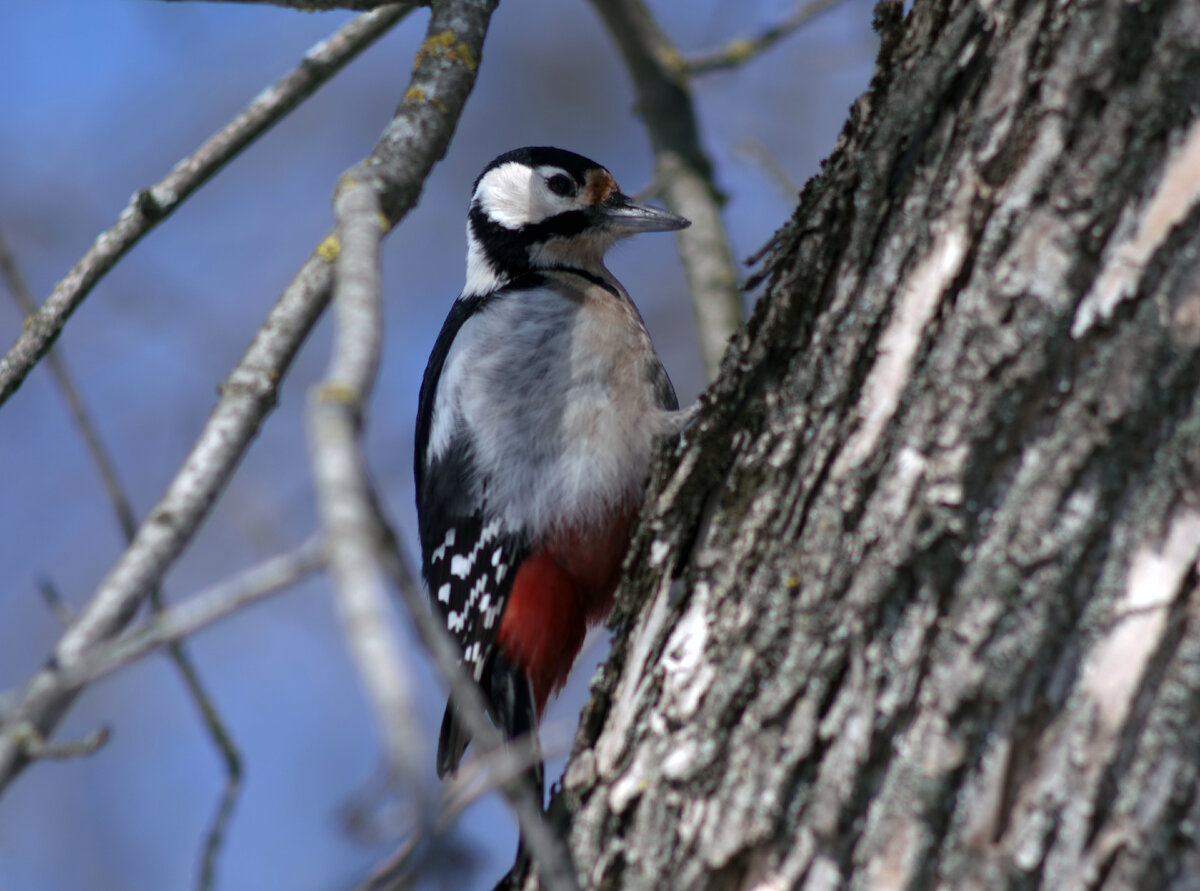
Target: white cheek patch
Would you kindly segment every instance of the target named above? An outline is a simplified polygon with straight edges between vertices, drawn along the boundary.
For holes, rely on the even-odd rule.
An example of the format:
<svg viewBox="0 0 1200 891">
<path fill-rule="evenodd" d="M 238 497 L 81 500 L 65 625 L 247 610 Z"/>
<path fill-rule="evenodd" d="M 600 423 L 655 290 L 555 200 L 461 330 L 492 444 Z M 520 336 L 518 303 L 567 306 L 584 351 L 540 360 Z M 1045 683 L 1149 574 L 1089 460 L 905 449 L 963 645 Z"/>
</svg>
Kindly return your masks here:
<svg viewBox="0 0 1200 891">
<path fill-rule="evenodd" d="M 504 228 L 517 229 L 524 225 L 539 222 L 576 206 L 575 199 L 555 195 L 546 188 L 543 177 L 566 172 L 554 167 L 543 167 L 535 170 L 517 162 L 509 162 L 487 172 L 481 180 L 474 196 L 486 216 Z"/>
<path fill-rule="evenodd" d="M 476 192 L 476 197 L 485 215 L 493 221 L 507 228 L 515 229 L 529 221 L 529 202 L 534 171 L 522 164 L 510 162 L 488 172 L 480 182 Z"/>
<path fill-rule="evenodd" d="M 467 258 L 467 272 L 463 295 L 479 295 L 486 294 L 498 288 L 502 284 L 502 279 L 495 266 L 473 235 L 470 223 L 468 223 L 467 230 L 468 251 Z"/>
</svg>

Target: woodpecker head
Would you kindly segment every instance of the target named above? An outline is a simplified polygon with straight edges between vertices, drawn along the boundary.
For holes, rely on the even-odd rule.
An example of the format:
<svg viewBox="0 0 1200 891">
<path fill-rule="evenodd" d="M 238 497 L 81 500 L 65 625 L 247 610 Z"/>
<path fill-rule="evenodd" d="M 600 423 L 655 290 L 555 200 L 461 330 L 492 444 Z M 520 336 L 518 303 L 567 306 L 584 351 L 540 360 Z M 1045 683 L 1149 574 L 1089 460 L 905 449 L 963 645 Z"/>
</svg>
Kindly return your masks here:
<svg viewBox="0 0 1200 891">
<path fill-rule="evenodd" d="M 603 270 L 603 254 L 616 240 L 640 232 L 665 231 L 686 228 L 691 222 L 669 212 L 633 203 L 619 188 L 607 169 L 573 152 L 551 147 L 526 147 L 507 152 L 491 162 L 476 181 L 468 218 L 468 263 L 466 293 L 486 293 L 526 272 L 555 267 L 571 267 L 598 274 Z"/>
</svg>

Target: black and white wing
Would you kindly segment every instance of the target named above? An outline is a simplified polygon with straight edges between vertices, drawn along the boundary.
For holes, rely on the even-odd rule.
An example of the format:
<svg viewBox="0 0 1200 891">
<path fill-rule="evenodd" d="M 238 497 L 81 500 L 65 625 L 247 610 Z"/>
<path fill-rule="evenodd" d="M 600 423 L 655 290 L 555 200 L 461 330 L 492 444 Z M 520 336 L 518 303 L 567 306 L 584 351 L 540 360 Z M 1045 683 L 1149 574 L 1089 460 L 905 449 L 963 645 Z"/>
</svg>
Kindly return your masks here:
<svg viewBox="0 0 1200 891">
<path fill-rule="evenodd" d="M 479 480 L 472 439 L 461 423 L 458 395 L 452 381 L 442 381 L 456 337 L 472 316 L 485 308 L 490 297 L 467 297 L 455 302 L 434 347 L 421 386 L 414 450 L 419 532 L 422 552 L 422 570 L 434 608 L 460 647 L 461 661 L 477 682 L 483 682 L 486 697 L 492 698 L 491 684 L 483 678 L 492 658 L 502 616 L 518 568 L 528 552 L 528 544 L 502 528 L 500 518 L 488 516 L 486 502 L 478 493 L 486 491 L 486 481 Z M 452 701 L 447 707 L 439 739 L 436 770 L 443 777 L 455 770 L 471 735 L 457 719 Z"/>
<path fill-rule="evenodd" d="M 471 438 L 456 422 L 457 405 L 452 391 L 439 386 L 455 338 L 471 316 L 485 308 L 489 298 L 471 297 L 456 301 L 434 346 L 421 386 L 414 451 L 418 517 L 422 554 L 422 568 L 433 605 L 460 646 L 462 658 L 476 680 L 480 680 L 495 641 L 501 615 L 517 569 L 528 550 L 524 542 L 502 530 L 499 518 L 488 518 L 485 503 L 477 503 L 478 482 Z"/>
</svg>

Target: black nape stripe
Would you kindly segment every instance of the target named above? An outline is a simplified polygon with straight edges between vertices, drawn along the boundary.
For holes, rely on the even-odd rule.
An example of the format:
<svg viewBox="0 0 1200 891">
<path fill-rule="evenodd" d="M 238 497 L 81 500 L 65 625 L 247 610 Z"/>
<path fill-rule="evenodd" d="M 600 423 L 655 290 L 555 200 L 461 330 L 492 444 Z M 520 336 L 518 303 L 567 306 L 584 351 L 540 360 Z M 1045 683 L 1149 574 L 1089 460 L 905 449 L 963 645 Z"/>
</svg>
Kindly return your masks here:
<svg viewBox="0 0 1200 891">
<path fill-rule="evenodd" d="M 513 278 L 528 272 L 530 267 L 527 243 L 520 237 L 520 230 L 507 229 L 490 219 L 476 203 L 472 203 L 468 214 L 472 237 L 481 248 L 497 273 L 503 276 Z"/>
</svg>

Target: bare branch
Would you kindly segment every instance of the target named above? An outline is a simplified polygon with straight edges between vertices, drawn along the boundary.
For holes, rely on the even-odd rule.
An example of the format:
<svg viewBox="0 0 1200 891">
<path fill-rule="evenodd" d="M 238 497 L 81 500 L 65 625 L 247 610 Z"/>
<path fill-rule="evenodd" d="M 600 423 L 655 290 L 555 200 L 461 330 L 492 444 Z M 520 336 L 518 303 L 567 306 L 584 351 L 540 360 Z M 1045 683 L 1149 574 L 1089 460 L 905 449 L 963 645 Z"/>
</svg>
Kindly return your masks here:
<svg viewBox="0 0 1200 891">
<path fill-rule="evenodd" d="M 215 874 L 215 864 L 221 841 L 239 789 L 242 771 L 241 760 L 231 735 L 201 680 L 197 669 L 181 642 L 175 641 L 167 645 L 167 655 L 175 666 L 210 738 L 225 768 L 225 780 L 215 816 L 204 842 L 198 888 L 202 891 L 211 887 Z M 101 439 L 98 430 L 64 361 L 53 347 L 48 350 L 46 358 L 50 372 L 101 478 L 126 542 L 131 542 L 136 532 L 137 524 L 133 507 L 120 482 L 115 465 Z M 0 271 L 16 301 L 28 315 L 36 311 L 36 304 L 4 240 L 0 237 Z M 38 586 L 48 604 L 65 625 L 70 625 L 74 618 L 48 580 Z M 158 613 L 163 609 L 161 589 L 156 586 L 151 593 L 152 608 Z"/>
<path fill-rule="evenodd" d="M 97 429 L 64 361 L 55 350 L 47 346 L 46 359 L 48 368 L 66 404 L 70 415 L 101 478 L 103 484 L 116 513 L 119 525 L 127 539 L 132 537 L 137 527 L 135 515 L 118 479 L 114 463 L 100 439 Z M 23 312 L 29 317 L 37 312 L 37 304 L 4 240 L 0 236 L 0 271 L 10 292 Z"/>
<path fill-rule="evenodd" d="M 426 754 L 410 681 L 414 672 L 406 659 L 389 610 L 385 582 L 377 557 L 378 529 L 371 503 L 374 497 L 363 460 L 360 439 L 364 409 L 373 387 L 382 347 L 382 290 L 379 272 L 379 244 L 387 223 L 381 214 L 378 194 L 351 172 L 344 176 L 336 197 L 338 254 L 334 271 L 334 299 L 335 331 L 333 353 L 325 378 L 310 391 L 307 424 L 313 474 L 321 522 L 328 541 L 330 568 L 339 613 L 348 644 L 384 742 L 389 779 L 402 778 L 413 801 L 412 814 L 424 821 L 431 815 L 422 800 L 422 767 Z"/>
<path fill-rule="evenodd" d="M 391 6 L 355 19 L 328 39 L 312 47 L 296 69 L 256 97 L 244 111 L 180 163 L 160 182 L 135 194 L 114 225 L 100 235 L 85 254 L 62 279 L 41 308 L 30 316 L 12 348 L 0 360 L 0 406 L 16 391 L 32 367 L 43 357 L 69 318 L 100 279 L 135 244 L 238 153 L 299 104 L 419 4 L 412 2 Z"/>
<path fill-rule="evenodd" d="M 378 519 L 385 534 L 381 554 L 384 566 L 408 608 L 422 642 L 434 658 L 437 669 L 449 687 L 457 710 L 456 715 L 466 726 L 474 741 L 479 758 L 489 758 L 506 745 L 503 735 L 493 725 L 488 717 L 482 694 L 477 685 L 460 664 L 458 648 L 446 629 L 433 616 L 421 586 L 399 547 L 396 538 L 381 514 Z M 547 891 L 576 891 L 579 887 L 570 855 L 563 841 L 548 824 L 532 788 L 517 775 L 511 775 L 500 784 L 500 788 L 519 822 L 522 838 L 538 865 L 541 887 Z"/>
<path fill-rule="evenodd" d="M 376 193 L 366 185 L 372 173 L 366 162 L 345 175 L 334 202 L 339 222 L 334 304 L 337 324 L 334 351 L 327 376 L 310 394 L 309 437 L 322 524 L 329 539 L 330 562 L 346 633 L 388 749 L 388 765 L 407 779 L 409 791 L 420 794 L 420 768 L 426 751 L 412 716 L 415 712 L 400 643 L 390 628 L 380 577 L 380 559 L 387 561 L 424 641 L 444 643 L 438 665 L 461 676 L 475 698 L 463 708 L 486 733 L 477 737 L 485 757 L 502 765 L 499 777 L 525 833 L 527 826 L 539 842 L 529 842 L 550 891 L 566 891 L 577 887 L 566 851 L 542 820 L 541 806 L 516 772 L 502 769 L 529 758 L 522 745 L 511 749 L 488 719 L 480 694 L 458 664 L 457 653 L 445 630 L 433 618 L 419 585 L 402 559 L 368 482 L 359 439 L 363 409 L 372 388 L 382 345 L 382 291 L 379 279 L 378 246 L 385 225 Z M 388 871 L 399 868 L 416 848 L 411 839 L 386 866 Z M 417 813 L 431 826 L 432 812 L 423 806 Z"/>
<path fill-rule="evenodd" d="M 212 819 L 206 831 L 197 880 L 197 891 L 208 891 L 215 886 L 216 874 L 216 863 L 230 823 L 234 806 L 239 795 L 243 776 L 240 757 L 236 749 L 230 748 L 222 751 L 226 773 L 221 795 Z"/>
<path fill-rule="evenodd" d="M 0 789 L 26 764 L 23 750 L 15 746 L 8 729 L 13 721 L 32 721 L 46 734 L 54 727 L 77 690 L 63 681 L 63 672 L 75 668 L 95 644 L 113 635 L 127 623 L 192 536 L 231 475 L 255 431 L 274 403 L 276 387 L 295 353 L 323 308 L 328 278 L 324 261 L 318 257 L 311 259 L 274 308 L 249 349 L 222 386 L 222 395 L 185 463 L 131 543 L 101 583 L 77 621 L 61 637 L 47 666 L 39 670 L 27 684 L 22 703 L 0 728 Z"/>
<path fill-rule="evenodd" d="M 166 643 L 166 654 L 178 671 L 188 695 L 196 707 L 206 733 L 213 744 L 224 769 L 224 779 L 217 807 L 204 838 L 197 887 L 198 891 L 208 891 L 214 884 L 216 861 L 241 784 L 242 764 L 240 753 L 212 698 L 204 686 L 194 662 L 180 639 Z M 161 614 L 164 609 L 162 589 L 158 585 L 151 592 L 151 605 L 155 614 Z"/>
<path fill-rule="evenodd" d="M 799 184 L 795 182 L 763 143 L 748 137 L 739 141 L 736 147 L 738 153 L 757 167 L 777 189 L 781 197 L 792 202 L 800 192 Z"/>
<path fill-rule="evenodd" d="M 90 648 L 122 628 L 193 535 L 228 480 L 265 415 L 273 406 L 277 388 L 296 352 L 327 303 L 330 285 L 330 246 L 327 240 L 316 249 L 276 304 L 248 350 L 222 386 L 221 397 L 187 459 L 137 536 L 102 582 L 78 621 L 60 638 L 50 661 L 29 680 L 20 703 L 0 726 L 0 792 L 29 760 L 12 736 L 11 728 L 29 720 L 46 735 L 63 715 L 77 691 L 62 686 L 61 674 L 78 664 Z M 434 11 L 403 103 L 365 165 L 391 225 L 411 208 L 431 167 L 444 153 L 474 81 L 487 24 L 497 0 L 447 0 Z"/>
<path fill-rule="evenodd" d="M 168 644 L 168 649 L 181 667 L 189 693 L 200 708 L 201 719 L 218 752 L 224 771 L 222 789 L 217 805 L 204 836 L 197 879 L 197 891 L 208 891 L 215 886 L 216 865 L 242 784 L 243 774 L 241 755 L 226 727 L 203 688 L 189 658 L 184 653 L 179 642 Z M 177 654 L 183 654 L 182 661 Z"/>
<path fill-rule="evenodd" d="M 739 67 L 773 46 L 785 37 L 798 30 L 824 12 L 840 4 L 845 0 L 812 0 L 799 6 L 788 16 L 776 24 L 765 29 L 752 37 L 737 39 L 722 47 L 705 52 L 681 62 L 684 74 L 697 75 Z"/>
<path fill-rule="evenodd" d="M 384 860 L 380 861 L 353 891 L 381 891 L 406 887 L 412 883 L 411 878 L 428 868 L 444 870 L 451 857 L 462 861 L 462 856 L 456 857 L 456 840 L 445 834 L 464 809 L 480 798 L 501 789 L 502 784 L 516 778 L 548 756 L 564 754 L 570 750 L 574 727 L 564 722 L 543 726 L 537 736 L 526 735 L 484 755 L 470 758 L 459 766 L 453 779 L 444 784 L 438 806 L 432 839 L 415 832 L 406 834 Z M 348 825 L 360 838 L 376 843 L 380 837 L 364 832 L 364 813 L 374 805 L 371 801 L 354 804 L 346 819 Z M 543 747 L 539 738 L 550 743 Z"/>
<path fill-rule="evenodd" d="M 154 650 L 171 642 L 181 640 L 214 623 L 295 584 L 324 565 L 325 555 L 323 541 L 314 537 L 290 552 L 270 558 L 184 600 L 118 637 L 92 647 L 86 656 L 70 670 L 60 674 L 60 683 L 67 688 L 81 688 Z"/>
<path fill-rule="evenodd" d="M 377 864 L 363 881 L 354 887 L 352 891 L 385 891 L 389 889 L 406 887 L 405 876 L 412 865 L 412 861 L 421 838 L 415 833 L 402 840 L 398 847 L 391 852 L 385 860 Z"/>
<path fill-rule="evenodd" d="M 181 640 L 209 624 L 293 584 L 322 565 L 324 561 L 323 547 L 318 539 L 312 539 L 293 552 L 264 562 L 200 594 L 171 610 L 159 614 L 139 629 L 93 650 L 71 675 L 61 678 L 62 685 L 78 689 L 160 646 Z M 226 737 L 218 745 L 226 766 L 226 779 L 218 805 L 205 837 L 197 888 L 211 888 L 215 877 L 215 863 L 241 783 L 241 764 L 231 740 Z M 23 747 L 23 756 L 31 760 L 71 757 L 92 753 L 108 739 L 106 727 L 76 743 L 49 744 L 35 725 L 27 721 L 11 728 L 15 743 Z M 210 731 L 225 732 L 222 724 L 211 715 L 205 715 Z M 208 705 L 208 697 L 197 701 Z"/>
<path fill-rule="evenodd" d="M 77 740 L 57 743 L 48 742 L 35 725 L 25 723 L 16 727 L 15 731 L 31 758 L 43 760 L 67 760 L 89 756 L 99 750 L 110 739 L 111 731 L 106 725 Z"/>
<path fill-rule="evenodd" d="M 396 4 L 399 0 L 207 0 L 207 2 L 220 2 L 279 6 L 309 12 L 331 11 L 337 9 L 364 11 L 378 9 Z M 185 0 L 166 0 L 166 2 L 185 2 Z M 428 5 L 428 0 L 425 1 L 415 5 Z"/>
<path fill-rule="evenodd" d="M 693 226 L 675 233 L 692 300 L 706 379 L 714 380 L 727 342 L 743 318 L 744 308 L 732 252 L 720 213 L 721 197 L 713 182 L 712 165 L 701 144 L 688 83 L 680 65 L 678 51 L 667 39 L 640 0 L 591 0 L 619 48 L 634 82 L 638 109 L 651 138 L 656 164 L 655 179 L 668 209 L 691 220 Z"/>
<path fill-rule="evenodd" d="M 70 625 L 74 621 L 75 615 L 69 606 L 63 599 L 56 585 L 50 577 L 42 576 L 36 580 L 35 585 L 47 608 L 57 621 L 65 627 Z"/>
<path fill-rule="evenodd" d="M 530 768 L 545 760 L 570 753 L 576 726 L 561 722 L 541 725 L 537 735 L 527 735 L 509 742 L 503 747 L 467 759 L 458 767 L 452 780 L 446 784 L 443 794 L 442 811 L 438 821 L 442 825 L 447 825 L 476 800 L 499 789 L 505 783 L 517 779 Z"/>
</svg>

